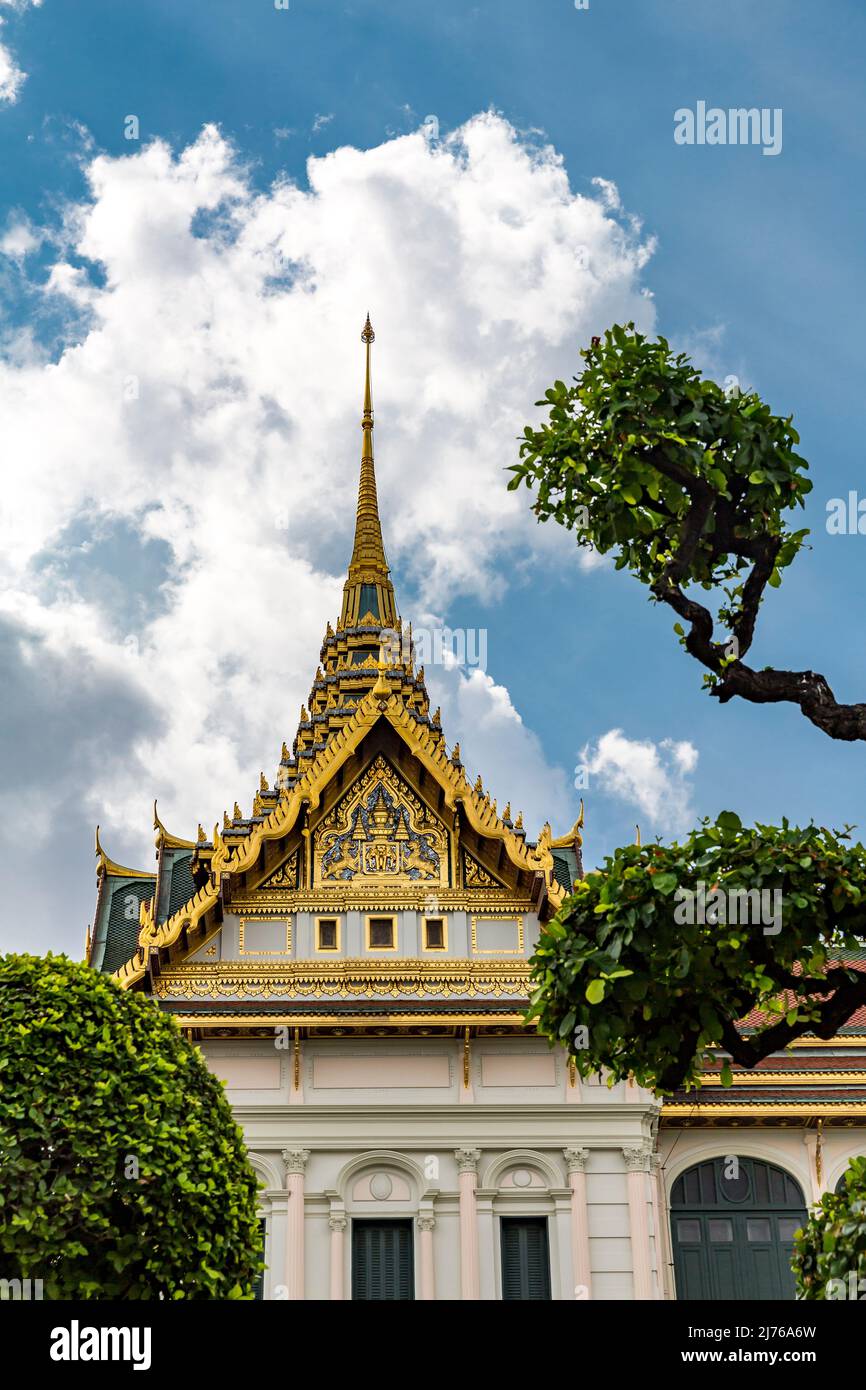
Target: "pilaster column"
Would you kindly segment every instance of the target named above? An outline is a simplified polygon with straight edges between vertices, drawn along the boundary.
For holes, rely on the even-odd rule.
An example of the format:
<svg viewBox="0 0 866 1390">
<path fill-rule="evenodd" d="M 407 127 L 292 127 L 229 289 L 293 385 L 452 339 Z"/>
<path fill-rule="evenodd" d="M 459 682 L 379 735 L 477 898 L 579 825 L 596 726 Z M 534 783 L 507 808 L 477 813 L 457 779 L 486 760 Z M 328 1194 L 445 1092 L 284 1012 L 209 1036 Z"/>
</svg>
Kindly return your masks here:
<svg viewBox="0 0 866 1390">
<path fill-rule="evenodd" d="M 419 1233 L 419 1251 L 420 1279 L 419 1300 L 424 1301 L 435 1301 L 435 1275 L 433 1241 L 433 1232 L 436 1222 L 435 1217 L 431 1214 L 422 1214 L 417 1217 L 417 1225 Z"/>
<path fill-rule="evenodd" d="M 647 1301 L 653 1298 L 649 1229 L 647 1209 L 647 1175 L 649 1171 L 651 1154 L 648 1148 L 643 1146 L 622 1149 L 627 1171 L 629 1215 L 633 1273 L 634 1295 L 636 1300 Z"/>
<path fill-rule="evenodd" d="M 305 1296 L 304 1273 L 304 1248 L 305 1232 L 304 1209 L 304 1178 L 306 1165 L 310 1155 L 309 1149 L 283 1149 L 282 1156 L 287 1172 L 286 1184 L 288 1197 L 285 1283 L 289 1300 L 302 1300 Z"/>
<path fill-rule="evenodd" d="M 653 1153 L 651 1157 L 651 1173 L 652 1202 L 654 1221 L 654 1235 L 656 1254 L 656 1261 L 661 1297 L 666 1300 L 676 1298 L 672 1286 L 672 1264 L 670 1252 L 667 1203 L 664 1185 L 663 1159 L 659 1153 Z"/>
<path fill-rule="evenodd" d="M 478 1300 L 480 1296 L 477 1216 L 476 1207 L 477 1165 L 481 1155 L 480 1150 L 473 1148 L 461 1148 L 454 1151 L 458 1166 L 461 1260 L 461 1299 L 466 1300 Z"/>
<path fill-rule="evenodd" d="M 585 1148 L 567 1148 L 562 1151 L 566 1161 L 571 1191 L 571 1246 L 576 1298 L 591 1298 L 591 1272 L 586 1191 L 586 1165 L 591 1152 Z"/>
<path fill-rule="evenodd" d="M 345 1212 L 333 1211 L 329 1217 L 330 1239 L 330 1301 L 343 1301 L 345 1297 L 344 1288 L 344 1240 L 348 1222 Z"/>
</svg>

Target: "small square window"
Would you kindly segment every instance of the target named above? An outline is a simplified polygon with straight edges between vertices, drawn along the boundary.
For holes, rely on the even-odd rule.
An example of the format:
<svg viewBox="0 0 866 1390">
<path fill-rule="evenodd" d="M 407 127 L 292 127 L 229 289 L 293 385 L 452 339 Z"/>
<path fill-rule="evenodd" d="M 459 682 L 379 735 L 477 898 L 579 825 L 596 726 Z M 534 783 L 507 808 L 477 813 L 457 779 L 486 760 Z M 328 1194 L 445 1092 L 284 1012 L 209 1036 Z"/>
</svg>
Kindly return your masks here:
<svg viewBox="0 0 866 1390">
<path fill-rule="evenodd" d="M 368 940 L 370 949 L 394 949 L 394 918 L 371 917 L 369 921 Z"/>
<path fill-rule="evenodd" d="M 767 1243 L 771 1242 L 771 1227 L 769 1218 L 749 1218 L 746 1223 L 747 1231 L 747 1238 L 748 1242 Z"/>
<path fill-rule="evenodd" d="M 445 950 L 445 924 L 443 918 L 427 918 L 424 923 L 424 950 Z"/>
<path fill-rule="evenodd" d="M 701 1240 L 701 1222 L 697 1219 L 687 1219 L 679 1218 L 676 1223 L 677 1233 L 677 1239 L 679 1243 L 699 1243 Z"/>
<path fill-rule="evenodd" d="M 336 951 L 338 947 L 338 920 L 325 918 L 318 921 L 318 931 L 317 950 L 322 951 Z"/>
</svg>

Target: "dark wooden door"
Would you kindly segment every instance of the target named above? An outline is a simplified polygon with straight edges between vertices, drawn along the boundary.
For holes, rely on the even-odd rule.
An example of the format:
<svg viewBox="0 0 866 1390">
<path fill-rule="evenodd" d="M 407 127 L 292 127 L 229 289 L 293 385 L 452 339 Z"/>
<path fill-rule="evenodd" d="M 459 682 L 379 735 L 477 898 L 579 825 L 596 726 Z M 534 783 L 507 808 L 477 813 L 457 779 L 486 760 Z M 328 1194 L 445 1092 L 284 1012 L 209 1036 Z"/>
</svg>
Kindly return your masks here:
<svg viewBox="0 0 866 1390">
<path fill-rule="evenodd" d="M 671 1224 L 677 1297 L 684 1300 L 742 1299 L 748 1301 L 794 1298 L 795 1287 L 791 1264 L 794 1232 L 807 1220 L 803 1194 L 793 1177 L 773 1165 L 746 1158 L 717 1158 L 695 1166 L 677 1179 L 671 1196 Z"/>
</svg>

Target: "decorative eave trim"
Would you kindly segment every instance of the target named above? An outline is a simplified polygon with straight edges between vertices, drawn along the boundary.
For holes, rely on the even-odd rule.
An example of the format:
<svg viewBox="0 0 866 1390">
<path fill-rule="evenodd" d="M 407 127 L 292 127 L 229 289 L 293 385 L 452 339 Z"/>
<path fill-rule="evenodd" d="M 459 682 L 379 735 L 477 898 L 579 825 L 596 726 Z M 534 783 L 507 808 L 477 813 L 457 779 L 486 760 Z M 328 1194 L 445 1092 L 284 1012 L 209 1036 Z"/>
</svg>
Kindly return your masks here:
<svg viewBox="0 0 866 1390">
<path fill-rule="evenodd" d="M 97 876 L 105 874 L 123 878 L 156 880 L 156 870 L 148 871 L 129 868 L 120 865 L 110 859 L 105 852 L 101 844 L 99 834 L 100 825 L 97 825 L 95 835 L 95 852 L 98 860 L 97 867 Z"/>
<path fill-rule="evenodd" d="M 183 839 L 169 832 L 158 816 L 157 809 L 157 802 L 155 799 L 153 812 L 154 820 L 153 829 L 157 832 L 155 843 L 157 849 L 164 848 L 178 848 L 194 850 L 196 846 L 196 842 Z"/>
</svg>

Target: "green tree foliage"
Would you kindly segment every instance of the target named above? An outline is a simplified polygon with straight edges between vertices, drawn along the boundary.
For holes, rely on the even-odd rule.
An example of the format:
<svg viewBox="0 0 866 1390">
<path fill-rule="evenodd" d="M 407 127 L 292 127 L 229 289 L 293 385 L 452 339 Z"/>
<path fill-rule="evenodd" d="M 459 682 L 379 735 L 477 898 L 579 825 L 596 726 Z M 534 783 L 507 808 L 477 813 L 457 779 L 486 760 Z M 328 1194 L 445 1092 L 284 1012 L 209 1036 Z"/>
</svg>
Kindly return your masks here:
<svg viewBox="0 0 866 1390">
<path fill-rule="evenodd" d="M 844 1187 L 839 1193 L 826 1193 L 812 1209 L 808 1222 L 796 1238 L 793 1262 L 798 1298 L 809 1300 L 841 1300 L 853 1298 L 861 1302 L 866 1295 L 866 1156 L 852 1159 L 847 1171 Z"/>
<path fill-rule="evenodd" d="M 661 1094 L 697 1084 L 712 1044 L 748 1068 L 804 1033 L 831 1038 L 866 998 L 866 973 L 841 962 L 841 952 L 858 952 L 866 927 L 866 848 L 820 827 L 743 827 L 736 814 L 725 812 L 677 844 L 629 845 L 607 858 L 601 871 L 588 873 L 542 931 L 531 963 L 535 989 L 529 1014 L 548 1037 L 569 1047 L 583 1076 L 606 1069 L 615 1080 L 629 1075 Z M 754 1009 L 766 1016 L 756 1031 L 741 1024 Z M 727 1063 L 721 1080 L 731 1079 Z"/>
<path fill-rule="evenodd" d="M 538 404 L 549 406 L 548 419 L 538 428 L 526 427 L 510 488 L 535 488 L 535 514 L 575 530 L 579 542 L 616 555 L 616 567 L 626 568 L 682 620 L 674 625 L 683 647 L 706 668 L 705 685 L 722 704 L 737 696 L 759 703 L 793 701 L 817 727 L 838 739 L 866 739 L 866 704 L 839 705 L 825 678 L 811 671 L 755 670 L 743 660 L 752 645 L 758 611 L 768 586 L 777 588 L 809 532 L 788 527 L 787 513 L 802 505 L 812 485 L 804 474 L 808 466 L 795 450 L 800 439 L 789 418 L 778 417 L 757 395 L 725 390 L 699 373 L 684 354 L 674 354 L 665 339 L 649 340 L 631 325 L 614 327 L 582 353 L 586 364 L 572 387 L 558 380 Z M 699 590 L 712 595 L 708 608 Z"/>
<path fill-rule="evenodd" d="M 261 1267 L 255 1177 L 221 1085 L 172 1021 L 145 996 L 124 992 L 104 976 L 63 956 L 0 956 L 0 1277 L 42 1279 L 45 1298 L 116 1299 L 231 1299 L 252 1297 L 252 1283 Z"/>
</svg>

